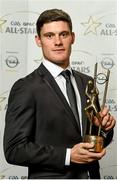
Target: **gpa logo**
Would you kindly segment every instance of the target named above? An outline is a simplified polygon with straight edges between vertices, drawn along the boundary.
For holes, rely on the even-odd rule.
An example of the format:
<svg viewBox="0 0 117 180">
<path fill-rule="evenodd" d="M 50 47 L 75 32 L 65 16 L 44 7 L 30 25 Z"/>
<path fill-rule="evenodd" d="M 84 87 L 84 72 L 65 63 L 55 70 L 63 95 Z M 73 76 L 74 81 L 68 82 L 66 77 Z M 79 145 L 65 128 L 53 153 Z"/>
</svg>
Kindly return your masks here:
<svg viewBox="0 0 117 180">
<path fill-rule="evenodd" d="M 10 68 L 14 68 L 18 66 L 19 62 L 18 58 L 15 56 L 8 56 L 6 60 L 6 65 Z"/>
</svg>

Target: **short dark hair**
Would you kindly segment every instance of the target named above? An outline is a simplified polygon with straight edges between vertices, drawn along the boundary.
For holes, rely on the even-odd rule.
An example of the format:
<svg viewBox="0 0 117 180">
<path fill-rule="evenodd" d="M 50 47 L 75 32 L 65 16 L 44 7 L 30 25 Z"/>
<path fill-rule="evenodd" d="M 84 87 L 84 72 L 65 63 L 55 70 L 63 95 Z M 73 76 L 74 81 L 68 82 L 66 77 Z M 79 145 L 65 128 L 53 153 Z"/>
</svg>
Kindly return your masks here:
<svg viewBox="0 0 117 180">
<path fill-rule="evenodd" d="M 42 26 L 46 23 L 47 23 L 55 21 L 64 21 L 68 23 L 71 33 L 72 31 L 72 22 L 70 16 L 64 11 L 60 9 L 48 9 L 50 10 L 46 10 L 40 14 L 39 18 L 37 20 L 36 27 L 37 33 L 40 37 L 40 33 Z"/>
</svg>

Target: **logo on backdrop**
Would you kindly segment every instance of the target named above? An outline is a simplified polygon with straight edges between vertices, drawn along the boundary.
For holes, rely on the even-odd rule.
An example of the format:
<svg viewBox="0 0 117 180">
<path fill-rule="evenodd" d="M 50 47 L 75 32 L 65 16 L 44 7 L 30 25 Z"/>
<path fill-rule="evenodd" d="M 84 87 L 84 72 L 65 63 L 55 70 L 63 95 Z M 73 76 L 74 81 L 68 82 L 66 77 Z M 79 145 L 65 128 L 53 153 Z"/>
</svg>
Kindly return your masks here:
<svg viewBox="0 0 117 180">
<path fill-rule="evenodd" d="M 27 176 L 22 176 L 20 177 L 16 175 L 11 175 L 13 176 L 6 177 L 6 175 L 0 175 L 0 180 L 5 179 L 17 180 L 16 179 L 22 180 L 20 179 L 25 180 L 29 179 L 28 178 Z"/>
<path fill-rule="evenodd" d="M 92 16 L 90 16 L 86 22 L 82 22 L 81 25 L 83 25 L 85 28 L 84 35 L 86 35 L 90 33 L 92 33 L 96 35 L 97 35 L 97 30 L 98 28 L 102 23 L 94 17 Z"/>
<path fill-rule="evenodd" d="M 105 69 L 112 69 L 114 65 L 115 65 L 114 60 L 112 57 L 106 56 L 105 58 L 104 56 L 101 62 L 102 67 Z"/>
<path fill-rule="evenodd" d="M 3 15 L 5 16 L 0 17 L 0 33 L 11 34 L 36 34 L 36 30 L 35 23 L 37 18 L 39 14 L 35 12 L 25 11 L 27 12 L 23 11 L 17 11 L 19 12 L 14 12 L 10 14 L 11 13 L 7 14 Z M 33 16 L 28 16 L 30 14 Z M 27 20 L 27 16 L 28 18 L 30 20 Z"/>
<path fill-rule="evenodd" d="M 34 41 L 34 37 L 36 33 L 36 21 L 39 15 L 39 13 L 30 11 L 19 11 L 15 12 L 12 12 L 8 14 L 6 14 L 1 17 L 0 18 L 0 33 L 5 34 L 3 37 L 4 43 L 7 39 L 7 42 L 9 43 L 5 44 L 4 52 L 6 47 L 6 51 L 5 53 L 3 52 L 2 58 L 1 62 L 2 64 L 1 68 L 6 68 L 4 69 L 10 72 L 16 72 L 23 71 L 24 74 L 25 69 L 26 59 L 23 58 L 27 58 L 25 55 L 26 51 L 27 53 L 28 47 L 25 51 L 26 46 L 25 42 L 26 42 L 28 36 L 26 35 L 30 35 L 30 39 L 32 39 L 30 45 L 32 48 Z M 35 57 L 31 57 L 30 55 L 30 60 L 31 58 L 33 59 Z M 22 46 L 21 47 L 18 45 L 22 44 Z M 36 62 L 35 64 L 37 63 L 37 59 L 35 62 Z M 25 38 L 26 36 L 26 40 Z M 13 40 L 13 44 L 12 42 Z"/>
<path fill-rule="evenodd" d="M 10 68 L 14 68 L 18 66 L 19 62 L 18 58 L 15 56 L 8 56 L 6 60 L 6 65 Z"/>
<path fill-rule="evenodd" d="M 100 74 L 97 74 L 97 83 L 100 84 L 105 84 L 107 80 L 107 78 L 106 74 L 102 73 L 98 73 Z"/>
<path fill-rule="evenodd" d="M 117 36 L 117 21 L 116 23 L 117 16 L 116 18 L 117 14 L 116 11 L 114 14 L 114 12 L 112 13 L 101 15 L 101 17 L 91 16 L 86 18 L 88 19 L 84 20 L 84 22 L 81 22 L 82 27 L 83 25 L 83 30 L 82 30 L 84 35 L 88 35 L 90 34 L 102 36 L 110 36 L 114 37 Z"/>
<path fill-rule="evenodd" d="M 72 51 L 71 60 L 71 65 L 74 70 L 81 72 L 85 74 L 90 74 L 93 67 L 93 63 L 91 62 L 94 62 L 94 58 L 92 54 L 93 53 L 87 52 L 89 51 L 78 50 L 74 50 Z"/>
<path fill-rule="evenodd" d="M 113 172 L 116 172 L 117 170 L 117 165 L 115 164 L 110 164 L 111 162 L 107 164 L 106 163 L 105 167 L 103 167 L 101 171 L 102 171 L 103 176 L 102 179 L 110 180 L 113 179 L 117 179 L 117 175 Z M 115 160 L 112 158 L 114 157 L 115 159 L 115 156 L 112 156 L 111 161 Z"/>
<path fill-rule="evenodd" d="M 117 112 L 117 100 L 115 96 L 114 98 L 110 98 L 106 100 L 106 104 L 107 104 L 110 110 L 110 111 L 115 112 Z"/>
<path fill-rule="evenodd" d="M 3 25 L 8 21 L 1 18 L 0 19 L 0 30 L 1 34 L 3 31 L 2 26 L 3 28 Z"/>
</svg>

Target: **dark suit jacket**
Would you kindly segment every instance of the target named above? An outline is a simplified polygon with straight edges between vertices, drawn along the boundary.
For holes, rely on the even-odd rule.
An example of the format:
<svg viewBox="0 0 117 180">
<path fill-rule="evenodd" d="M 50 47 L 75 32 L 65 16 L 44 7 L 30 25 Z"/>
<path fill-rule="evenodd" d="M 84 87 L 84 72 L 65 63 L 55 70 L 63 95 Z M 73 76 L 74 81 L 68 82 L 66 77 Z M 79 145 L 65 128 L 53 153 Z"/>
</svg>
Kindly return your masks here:
<svg viewBox="0 0 117 180">
<path fill-rule="evenodd" d="M 33 179 L 40 178 L 48 178 L 52 179 L 69 178 L 73 179 L 82 177 L 79 174 L 85 170 L 89 170 L 90 174 L 92 178 L 99 178 L 99 165 L 97 161 L 87 165 L 83 165 L 71 163 L 70 166 L 65 166 L 66 148 L 70 148 L 74 145 L 82 141 L 82 139 L 77 123 L 73 114 L 65 98 L 57 84 L 52 76 L 45 67 L 41 64 L 39 68 L 26 77 L 19 80 L 14 84 L 11 90 L 8 103 L 8 107 L 6 115 L 6 120 L 4 136 L 4 151 L 7 162 L 13 164 L 24 166 L 27 166 L 29 171 L 28 177 Z M 87 123 L 89 123 L 84 112 L 84 109 L 86 105 L 85 89 L 87 82 L 90 78 L 90 77 L 78 72 L 74 71 L 74 75 L 77 83 L 81 98 L 82 108 L 82 119 L 83 133 L 85 134 Z M 106 145 L 110 143 L 112 136 L 113 132 L 110 131 L 106 140 Z"/>
</svg>

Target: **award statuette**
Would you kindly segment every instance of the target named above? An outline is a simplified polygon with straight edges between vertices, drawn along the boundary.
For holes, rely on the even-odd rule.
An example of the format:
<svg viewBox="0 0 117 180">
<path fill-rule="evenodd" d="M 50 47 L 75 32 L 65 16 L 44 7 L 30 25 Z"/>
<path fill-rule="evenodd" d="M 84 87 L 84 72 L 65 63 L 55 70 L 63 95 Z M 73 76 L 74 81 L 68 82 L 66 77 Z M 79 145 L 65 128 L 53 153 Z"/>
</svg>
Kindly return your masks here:
<svg viewBox="0 0 117 180">
<path fill-rule="evenodd" d="M 99 111 L 100 111 L 99 106 L 98 98 L 99 92 L 96 86 L 97 74 L 97 63 L 95 64 L 94 75 L 94 80 L 95 81 L 89 80 L 87 85 L 86 88 L 85 93 L 87 97 L 87 106 L 85 107 L 85 111 L 88 118 L 90 122 L 90 127 L 89 125 L 88 131 L 84 138 L 84 142 L 93 142 L 94 144 L 94 148 L 90 149 L 90 151 L 95 152 L 101 152 L 103 148 L 104 143 L 103 141 L 103 137 L 101 135 L 101 122 L 102 120 Z M 105 86 L 103 98 L 103 100 L 101 108 L 103 109 L 105 105 L 107 92 L 109 79 L 110 73 L 109 69 L 107 72 Z M 94 126 L 93 121 L 95 116 L 99 121 L 99 127 Z M 95 129 L 95 130 L 93 129 L 94 127 Z M 95 135 L 94 133 L 95 131 Z"/>
</svg>

